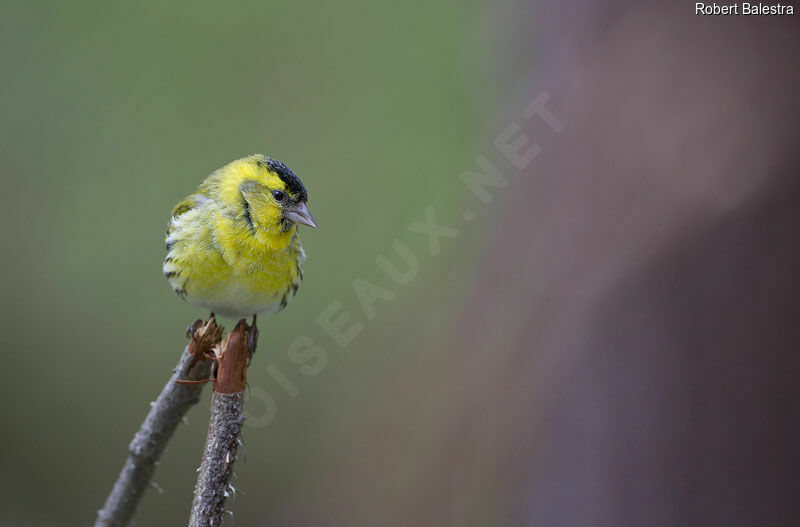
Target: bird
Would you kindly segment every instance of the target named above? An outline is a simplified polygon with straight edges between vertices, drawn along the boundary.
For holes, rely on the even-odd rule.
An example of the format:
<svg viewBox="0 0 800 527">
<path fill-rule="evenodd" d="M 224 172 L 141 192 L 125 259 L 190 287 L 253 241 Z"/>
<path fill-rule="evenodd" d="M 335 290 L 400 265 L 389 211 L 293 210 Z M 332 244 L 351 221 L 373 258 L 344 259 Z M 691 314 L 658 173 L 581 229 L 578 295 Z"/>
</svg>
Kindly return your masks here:
<svg viewBox="0 0 800 527">
<path fill-rule="evenodd" d="M 296 174 L 283 163 L 262 154 L 255 154 L 235 160 L 210 174 L 195 191 L 176 204 L 171 213 L 165 238 L 167 254 L 163 264 L 163 272 L 174 291 L 183 299 L 192 304 L 209 309 L 213 318 L 217 314 L 237 321 L 252 316 L 254 328 L 257 315 L 275 313 L 284 309 L 297 292 L 303 277 L 302 265 L 306 257 L 298 235 L 298 224 L 318 228 L 307 206 L 308 195 L 305 187 Z"/>
</svg>

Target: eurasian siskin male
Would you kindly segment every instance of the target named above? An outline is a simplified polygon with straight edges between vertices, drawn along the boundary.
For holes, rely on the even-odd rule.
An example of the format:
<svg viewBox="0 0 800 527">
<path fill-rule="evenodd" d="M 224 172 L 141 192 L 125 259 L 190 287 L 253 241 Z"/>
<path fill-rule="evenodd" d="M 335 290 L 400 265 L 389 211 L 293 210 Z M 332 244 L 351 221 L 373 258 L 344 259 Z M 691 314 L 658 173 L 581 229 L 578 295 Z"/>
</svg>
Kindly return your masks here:
<svg viewBox="0 0 800 527">
<path fill-rule="evenodd" d="M 163 265 L 163 271 L 173 289 L 185 300 L 230 318 L 239 319 L 262 313 L 274 313 L 284 308 L 297 291 L 303 276 L 301 265 L 305 257 L 297 232 L 297 223 L 316 228 L 316 224 L 307 207 L 307 192 L 299 178 L 285 164 L 259 154 L 236 160 L 209 175 L 194 193 L 185 198 L 174 207 L 166 234 L 167 256 Z"/>
</svg>

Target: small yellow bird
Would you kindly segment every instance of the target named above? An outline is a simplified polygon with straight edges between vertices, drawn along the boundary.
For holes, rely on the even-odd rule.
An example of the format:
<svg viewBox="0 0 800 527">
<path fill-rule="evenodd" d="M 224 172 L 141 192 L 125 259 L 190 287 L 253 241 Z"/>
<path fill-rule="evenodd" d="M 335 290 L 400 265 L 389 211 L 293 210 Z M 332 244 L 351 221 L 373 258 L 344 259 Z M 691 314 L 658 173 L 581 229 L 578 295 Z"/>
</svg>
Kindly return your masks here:
<svg viewBox="0 0 800 527">
<path fill-rule="evenodd" d="M 297 224 L 317 226 L 307 207 L 307 191 L 295 173 L 284 164 L 263 155 L 257 154 L 236 160 L 209 175 L 195 192 L 178 203 L 173 209 L 166 236 L 167 255 L 163 265 L 163 271 L 174 291 L 187 301 L 233 319 L 242 319 L 252 315 L 281 311 L 296 293 L 303 277 L 302 266 L 305 256 L 298 237 Z"/>
</svg>

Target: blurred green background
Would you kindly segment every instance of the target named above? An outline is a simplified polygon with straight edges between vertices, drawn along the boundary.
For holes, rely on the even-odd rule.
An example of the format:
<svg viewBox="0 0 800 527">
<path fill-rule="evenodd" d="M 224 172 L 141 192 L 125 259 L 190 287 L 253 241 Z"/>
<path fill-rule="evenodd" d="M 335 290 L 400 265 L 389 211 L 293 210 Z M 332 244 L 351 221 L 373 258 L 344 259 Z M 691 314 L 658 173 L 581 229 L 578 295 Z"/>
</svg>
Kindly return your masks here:
<svg viewBox="0 0 800 527">
<path fill-rule="evenodd" d="M 277 412 L 269 426 L 245 428 L 246 460 L 238 466 L 236 486 L 246 492 L 232 503 L 238 525 L 279 524 L 287 510 L 314 509 L 341 459 L 358 459 L 357 450 L 381 448 L 382 434 L 408 434 L 410 442 L 427 434 L 423 418 L 418 429 L 366 430 L 358 426 L 364 416 L 380 413 L 387 384 L 413 391 L 414 379 L 395 376 L 434 353 L 467 292 L 472 258 L 480 240 L 479 226 L 446 243 L 440 256 L 430 257 L 426 238 L 406 230 L 432 204 L 440 223 L 451 223 L 468 196 L 457 175 L 474 162 L 494 97 L 491 32 L 478 3 L 451 0 L 423 4 L 382 1 L 293 3 L 251 2 L 223 6 L 216 2 L 4 2 L 0 29 L 3 195 L 2 347 L 5 364 L 0 423 L 0 522 L 4 525 L 86 525 L 92 523 L 125 459 L 127 445 L 185 345 L 184 327 L 206 313 L 179 300 L 161 275 L 164 229 L 172 206 L 215 169 L 242 155 L 263 152 L 287 163 L 304 180 L 320 230 L 301 232 L 308 257 L 303 288 L 288 310 L 260 323 L 260 345 L 248 378 L 251 387 L 274 398 Z M 156 474 L 157 489 L 147 492 L 137 517 L 137 525 L 182 525 L 186 521 L 206 428 L 209 389 L 190 414 L 188 425 L 179 428 Z M 420 276 L 408 286 L 392 285 L 374 262 L 378 255 L 394 256 L 389 244 L 397 237 L 420 258 Z M 335 300 L 366 328 L 346 350 L 337 346 L 314 321 L 318 314 Z M 317 376 L 304 376 L 286 354 L 289 343 L 305 334 L 327 351 L 328 365 Z M 366 321 L 351 288 L 359 277 L 393 290 L 396 300 L 378 304 L 376 320 Z M 372 478 L 393 477 L 412 460 L 388 456 L 385 466 L 363 467 Z M 294 384 L 297 393 L 289 395 L 266 369 L 277 368 Z M 254 420 L 267 410 L 259 400 L 249 401 Z M 362 496 L 339 506 L 358 508 Z"/>
</svg>

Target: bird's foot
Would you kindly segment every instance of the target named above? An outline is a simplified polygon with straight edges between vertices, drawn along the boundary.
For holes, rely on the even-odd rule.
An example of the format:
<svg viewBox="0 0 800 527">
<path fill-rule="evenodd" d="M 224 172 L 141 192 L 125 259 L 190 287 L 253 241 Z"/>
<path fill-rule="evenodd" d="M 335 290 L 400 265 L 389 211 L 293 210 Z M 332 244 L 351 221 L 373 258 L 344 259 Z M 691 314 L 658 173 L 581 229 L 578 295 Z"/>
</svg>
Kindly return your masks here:
<svg viewBox="0 0 800 527">
<path fill-rule="evenodd" d="M 186 333 L 190 341 L 188 348 L 189 353 L 192 355 L 192 360 L 181 376 L 186 377 L 199 361 L 203 359 L 208 359 L 214 356 L 213 348 L 218 345 L 221 340 L 221 336 L 224 329 L 218 325 L 217 326 L 213 311 L 207 322 L 199 319 L 187 328 Z M 196 381 L 185 379 L 179 379 L 174 382 L 181 384 L 198 384 L 207 381 L 205 380 Z"/>
</svg>

